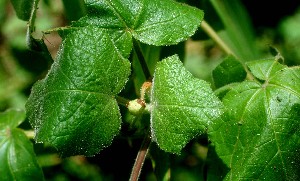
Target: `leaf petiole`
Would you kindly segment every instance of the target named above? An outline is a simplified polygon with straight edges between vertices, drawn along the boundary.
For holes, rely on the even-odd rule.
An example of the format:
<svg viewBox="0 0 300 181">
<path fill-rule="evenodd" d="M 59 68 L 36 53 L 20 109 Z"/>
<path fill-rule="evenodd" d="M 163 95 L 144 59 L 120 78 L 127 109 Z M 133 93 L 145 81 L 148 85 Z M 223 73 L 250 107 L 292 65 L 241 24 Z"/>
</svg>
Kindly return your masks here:
<svg viewBox="0 0 300 181">
<path fill-rule="evenodd" d="M 129 181 L 137 181 L 139 178 L 141 171 L 143 165 L 147 154 L 149 149 L 150 144 L 151 142 L 150 131 L 148 130 L 147 134 L 145 136 L 142 144 L 140 149 L 138 153 L 133 167 L 132 170 Z"/>
<path fill-rule="evenodd" d="M 131 100 L 129 100 L 125 98 L 120 96 L 117 96 L 115 97 L 119 105 L 121 105 L 127 107 L 127 106 L 130 101 Z"/>
</svg>

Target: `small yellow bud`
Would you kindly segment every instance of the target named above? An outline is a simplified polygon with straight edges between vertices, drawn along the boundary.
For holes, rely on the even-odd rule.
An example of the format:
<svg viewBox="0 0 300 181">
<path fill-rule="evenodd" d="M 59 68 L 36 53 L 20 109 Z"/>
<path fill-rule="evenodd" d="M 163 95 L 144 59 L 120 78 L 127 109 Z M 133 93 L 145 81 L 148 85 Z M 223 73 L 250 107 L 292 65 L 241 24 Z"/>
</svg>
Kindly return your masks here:
<svg viewBox="0 0 300 181">
<path fill-rule="evenodd" d="M 136 100 L 129 101 L 127 105 L 127 107 L 130 113 L 134 115 L 140 115 L 144 110 L 146 105 L 144 101 L 140 99 L 134 99 Z"/>
</svg>

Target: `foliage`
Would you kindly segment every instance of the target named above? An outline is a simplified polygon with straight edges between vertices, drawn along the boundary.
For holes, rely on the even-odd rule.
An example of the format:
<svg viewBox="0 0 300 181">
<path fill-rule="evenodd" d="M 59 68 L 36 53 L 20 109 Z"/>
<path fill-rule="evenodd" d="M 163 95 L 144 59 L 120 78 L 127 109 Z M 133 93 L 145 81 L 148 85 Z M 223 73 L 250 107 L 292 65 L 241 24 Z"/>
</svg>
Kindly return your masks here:
<svg viewBox="0 0 300 181">
<path fill-rule="evenodd" d="M 12 5 L 17 17 L 28 22 L 22 25 L 25 30 L 17 36 L 27 40 L 4 42 L 3 47 L 11 47 L 11 51 L 2 51 L 6 56 L 0 57 L 0 109 L 6 111 L 0 114 L 0 129 L 1 135 L 0 158 L 4 164 L 0 169 L 0 174 L 6 176 L 3 180 L 69 180 L 75 178 L 81 180 L 123 180 L 140 178 L 146 180 L 273 180 L 280 178 L 284 180 L 299 180 L 300 136 L 300 78 L 299 57 L 295 48 L 299 46 L 299 30 L 296 21 L 300 13 L 283 20 L 273 31 L 284 40 L 281 44 L 271 43 L 271 54 L 263 37 L 269 36 L 269 41 L 275 40 L 267 32 L 259 36 L 251 24 L 251 19 L 241 1 L 225 2 L 219 0 L 203 1 L 196 5 L 191 1 L 177 2 L 173 0 L 112 0 L 84 0 L 70 1 L 64 0 L 57 6 L 51 1 L 38 1 L 11 0 L 0 4 L 0 9 Z M 5 24 L 1 28 L 4 36 L 9 36 L 13 28 Z M 51 42 L 62 38 L 58 51 L 52 50 L 54 46 Z M 110 172 L 111 159 L 116 159 L 115 174 Z M 52 19 L 58 11 L 65 22 Z M 11 17 L 0 13 L 0 18 L 12 23 Z M 135 154 L 138 154 L 131 173 L 127 168 L 133 165 Z M 54 176 L 49 174 L 58 167 L 61 169 Z M 290 49 L 294 56 L 286 55 Z M 43 13 L 47 14 L 47 19 L 43 20 Z M 140 176 L 141 166 L 145 167 Z M 60 36 L 53 36 L 56 32 Z"/>
<path fill-rule="evenodd" d="M 16 127 L 24 120 L 25 116 L 25 111 L 9 110 L 0 114 L 0 122 L 1 120 L 0 129 L 0 139 L 0 149 L 0 158 L 2 165 L 0 171 L 3 180 L 39 180 L 43 179 L 43 175 L 42 171 L 37 162 L 33 148 L 32 144 L 27 138 L 23 131 Z"/>
</svg>

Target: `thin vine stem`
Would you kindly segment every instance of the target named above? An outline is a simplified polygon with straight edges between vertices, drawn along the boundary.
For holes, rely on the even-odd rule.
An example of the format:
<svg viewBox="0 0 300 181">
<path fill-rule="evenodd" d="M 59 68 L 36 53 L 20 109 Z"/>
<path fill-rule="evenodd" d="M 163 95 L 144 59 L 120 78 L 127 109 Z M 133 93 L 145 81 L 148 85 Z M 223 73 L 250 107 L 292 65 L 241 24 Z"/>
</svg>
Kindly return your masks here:
<svg viewBox="0 0 300 181">
<path fill-rule="evenodd" d="M 119 104 L 123 106 L 127 107 L 128 104 L 130 100 L 129 100 L 125 98 L 120 96 L 116 96 L 116 99 L 118 103 Z"/>
<path fill-rule="evenodd" d="M 144 138 L 143 142 L 138 153 L 133 167 L 132 170 L 129 181 L 137 181 L 139 178 L 146 156 L 148 152 L 151 141 L 150 133 L 148 130 L 147 133 Z"/>
<path fill-rule="evenodd" d="M 232 55 L 237 58 L 237 57 L 229 47 L 220 37 L 216 32 L 207 22 L 203 20 L 201 23 L 200 27 L 210 36 L 212 40 L 213 40 L 223 49 L 225 53 Z M 255 78 L 245 65 L 243 63 L 244 68 L 247 73 L 247 75 L 246 79 L 251 80 L 256 80 Z"/>
<path fill-rule="evenodd" d="M 217 43 L 227 54 L 230 54 L 236 57 L 236 56 L 226 43 L 222 40 L 216 32 L 207 22 L 203 20 L 201 23 L 200 27 Z"/>
</svg>

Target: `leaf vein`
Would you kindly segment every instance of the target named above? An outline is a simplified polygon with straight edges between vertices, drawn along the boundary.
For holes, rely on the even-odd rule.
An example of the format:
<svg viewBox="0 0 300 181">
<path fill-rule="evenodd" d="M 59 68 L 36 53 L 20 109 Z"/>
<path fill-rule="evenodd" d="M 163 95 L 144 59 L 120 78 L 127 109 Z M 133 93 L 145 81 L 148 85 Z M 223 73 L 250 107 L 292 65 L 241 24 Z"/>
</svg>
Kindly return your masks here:
<svg viewBox="0 0 300 181">
<path fill-rule="evenodd" d="M 264 93 L 266 93 L 265 98 L 266 96 L 267 111 L 266 109 L 268 116 L 268 118 L 270 122 L 271 128 L 273 130 L 274 138 L 278 152 L 282 165 L 282 168 L 283 166 L 284 170 L 286 170 L 286 166 L 285 166 L 283 157 L 282 156 L 281 151 L 278 140 L 276 131 L 274 127 L 274 124 L 271 112 L 271 102 L 269 98 L 270 96 L 271 98 L 270 94 L 268 97 L 267 92 Z M 284 174 L 285 178 L 287 178 L 287 174 L 285 171 Z"/>
<path fill-rule="evenodd" d="M 110 6 L 113 11 L 122 22 L 125 27 L 128 28 L 128 26 L 120 14 L 114 7 L 110 2 L 111 1 L 105 0 L 108 5 L 109 6 Z"/>
<path fill-rule="evenodd" d="M 172 22 L 176 21 L 176 20 L 178 17 L 186 15 L 186 12 L 181 12 L 183 13 L 179 14 L 178 15 L 171 18 L 167 20 L 157 22 L 150 24 L 149 24 L 146 26 L 135 29 L 134 31 L 139 32 L 147 30 L 147 29 L 151 29 L 152 27 L 160 25 L 168 22 Z"/>
</svg>

